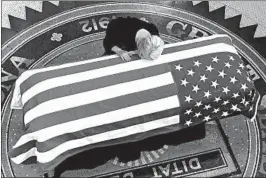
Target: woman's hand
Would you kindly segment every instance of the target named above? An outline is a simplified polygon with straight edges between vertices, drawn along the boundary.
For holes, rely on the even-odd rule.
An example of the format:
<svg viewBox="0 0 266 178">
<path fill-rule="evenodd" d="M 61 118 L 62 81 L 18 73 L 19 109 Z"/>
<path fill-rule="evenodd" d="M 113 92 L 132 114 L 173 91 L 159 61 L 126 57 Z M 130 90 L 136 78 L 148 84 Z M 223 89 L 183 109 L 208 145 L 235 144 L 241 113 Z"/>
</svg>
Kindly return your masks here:
<svg viewBox="0 0 266 178">
<path fill-rule="evenodd" d="M 132 53 L 126 51 L 119 48 L 120 47 L 115 46 L 112 48 L 112 52 L 113 51 L 118 55 L 119 55 L 122 60 L 126 61 L 130 61 L 131 59 Z"/>
<path fill-rule="evenodd" d="M 122 50 L 120 50 L 120 52 L 119 50 L 117 54 L 121 57 L 122 60 L 126 61 L 130 61 L 131 59 L 132 54 L 126 51 Z"/>
</svg>

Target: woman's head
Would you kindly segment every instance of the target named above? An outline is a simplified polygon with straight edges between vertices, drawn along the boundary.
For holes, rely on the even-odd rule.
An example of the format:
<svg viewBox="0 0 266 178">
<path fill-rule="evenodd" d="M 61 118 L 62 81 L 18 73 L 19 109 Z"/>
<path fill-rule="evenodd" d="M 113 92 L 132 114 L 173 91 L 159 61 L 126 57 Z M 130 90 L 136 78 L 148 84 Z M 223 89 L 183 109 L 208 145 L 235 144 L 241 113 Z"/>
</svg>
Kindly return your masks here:
<svg viewBox="0 0 266 178">
<path fill-rule="evenodd" d="M 140 40 L 139 40 L 137 45 L 138 47 L 138 52 L 139 56 L 144 58 L 146 59 L 153 60 L 159 58 L 162 53 L 164 48 L 164 44 L 163 40 L 159 37 L 155 35 L 149 35 L 151 36 L 147 36 L 147 37 Z"/>
</svg>

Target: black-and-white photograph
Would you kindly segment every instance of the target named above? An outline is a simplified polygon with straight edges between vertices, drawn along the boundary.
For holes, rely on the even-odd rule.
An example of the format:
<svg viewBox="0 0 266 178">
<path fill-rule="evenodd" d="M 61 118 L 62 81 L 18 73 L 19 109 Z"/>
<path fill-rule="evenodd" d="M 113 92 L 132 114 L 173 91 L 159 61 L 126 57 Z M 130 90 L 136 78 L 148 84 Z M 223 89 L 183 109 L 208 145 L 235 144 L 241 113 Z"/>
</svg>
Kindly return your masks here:
<svg viewBox="0 0 266 178">
<path fill-rule="evenodd" d="M 106 1 L 13 1 L 1 0 L 1 168 L 1 177 L 6 178 L 38 177 L 43 178 L 93 177 L 116 178 L 217 177 L 266 177 L 266 1 L 154 1 L 150 0 Z"/>
</svg>

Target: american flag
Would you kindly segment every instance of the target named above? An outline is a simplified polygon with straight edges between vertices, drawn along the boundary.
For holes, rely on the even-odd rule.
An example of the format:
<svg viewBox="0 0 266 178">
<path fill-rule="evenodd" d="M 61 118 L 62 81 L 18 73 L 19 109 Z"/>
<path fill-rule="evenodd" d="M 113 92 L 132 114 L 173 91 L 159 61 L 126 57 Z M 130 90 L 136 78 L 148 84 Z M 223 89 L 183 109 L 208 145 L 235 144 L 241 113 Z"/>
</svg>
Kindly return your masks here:
<svg viewBox="0 0 266 178">
<path fill-rule="evenodd" d="M 137 59 L 130 62 L 124 62 L 115 55 L 78 62 L 26 71 L 17 79 L 11 104 L 12 109 L 23 109 L 23 123 L 25 127 L 24 133 L 16 143 L 10 153 L 11 160 L 18 164 L 22 163 L 30 157 L 36 156 L 42 171 L 53 170 L 55 166 L 67 158 L 80 152 L 94 148 L 136 141 L 157 135 L 176 131 L 202 123 L 238 114 L 243 114 L 250 119 L 255 117 L 259 97 L 241 59 L 228 36 L 224 35 L 215 35 L 208 37 L 200 38 L 183 42 L 166 45 L 163 55 L 159 59 L 152 61 Z"/>
<path fill-rule="evenodd" d="M 173 71 L 173 76 L 178 87 L 181 105 L 185 106 L 181 113 L 181 123 L 188 127 L 199 123 L 243 113 L 243 112 L 250 117 L 254 114 L 254 101 L 257 95 L 255 93 L 254 85 L 248 74 L 244 64 L 240 57 L 235 55 L 231 55 L 224 53 L 216 53 L 218 54 L 213 54 L 202 57 L 190 59 L 190 61 L 184 60 L 172 63 L 171 67 Z"/>
</svg>

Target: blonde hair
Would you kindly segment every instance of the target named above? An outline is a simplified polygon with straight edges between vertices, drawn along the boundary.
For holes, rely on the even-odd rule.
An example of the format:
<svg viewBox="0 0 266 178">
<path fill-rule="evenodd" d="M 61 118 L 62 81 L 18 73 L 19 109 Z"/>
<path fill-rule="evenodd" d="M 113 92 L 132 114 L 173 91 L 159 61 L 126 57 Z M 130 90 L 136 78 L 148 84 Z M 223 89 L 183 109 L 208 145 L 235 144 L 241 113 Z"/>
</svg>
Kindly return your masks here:
<svg viewBox="0 0 266 178">
<path fill-rule="evenodd" d="M 153 60 L 159 58 L 163 51 L 164 45 L 164 44 L 163 40 L 159 37 L 155 35 L 152 35 L 138 41 L 137 45 L 138 49 L 138 55 L 139 53 L 140 57 L 144 57 L 144 58 Z"/>
</svg>

